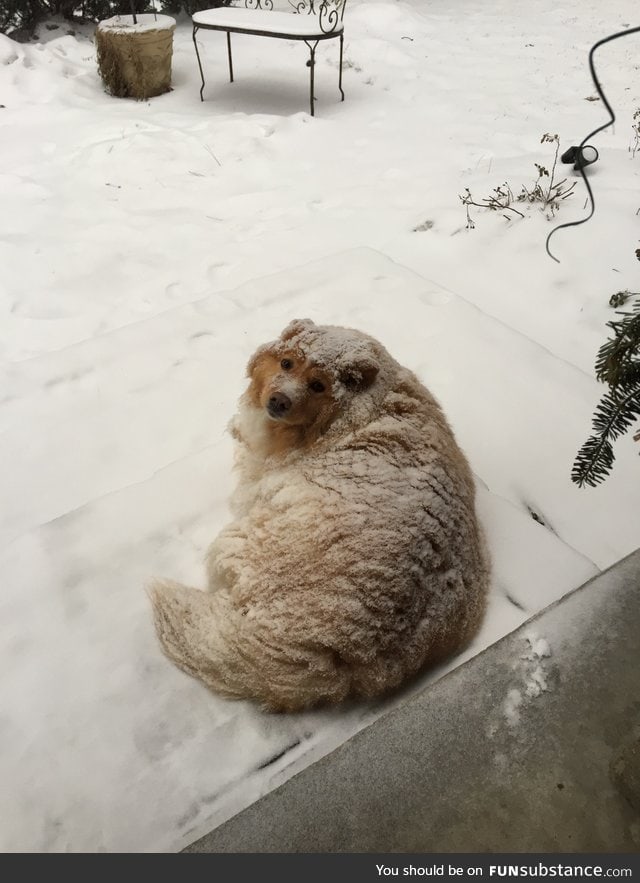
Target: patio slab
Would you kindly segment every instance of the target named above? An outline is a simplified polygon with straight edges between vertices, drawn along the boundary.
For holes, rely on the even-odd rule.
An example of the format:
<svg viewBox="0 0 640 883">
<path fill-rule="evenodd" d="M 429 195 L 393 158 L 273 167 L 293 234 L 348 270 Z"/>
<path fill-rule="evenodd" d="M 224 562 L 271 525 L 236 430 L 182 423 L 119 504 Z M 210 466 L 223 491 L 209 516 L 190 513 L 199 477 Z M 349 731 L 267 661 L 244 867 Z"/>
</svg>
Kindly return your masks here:
<svg viewBox="0 0 640 883">
<path fill-rule="evenodd" d="M 379 720 L 220 827 L 190 846 L 186 852 L 624 852 L 637 852 L 640 846 L 639 779 L 634 763 L 640 731 L 640 549 L 534 617 L 530 621 Z"/>
</svg>

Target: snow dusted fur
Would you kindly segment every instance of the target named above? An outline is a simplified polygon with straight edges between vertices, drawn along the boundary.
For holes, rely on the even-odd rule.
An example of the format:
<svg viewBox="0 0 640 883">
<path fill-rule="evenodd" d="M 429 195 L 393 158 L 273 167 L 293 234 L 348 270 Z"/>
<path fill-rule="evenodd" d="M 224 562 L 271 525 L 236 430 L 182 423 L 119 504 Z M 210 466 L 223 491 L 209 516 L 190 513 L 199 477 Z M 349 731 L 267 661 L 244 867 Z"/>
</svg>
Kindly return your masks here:
<svg viewBox="0 0 640 883">
<path fill-rule="evenodd" d="M 201 592 L 169 581 L 155 582 L 151 590 L 157 630 L 166 654 L 179 666 L 225 697 L 257 699 L 269 709 L 291 711 L 324 702 L 338 702 L 351 696 L 373 697 L 391 690 L 421 670 L 462 649 L 475 634 L 484 612 L 490 565 L 474 507 L 475 489 L 470 469 L 437 402 L 412 373 L 398 364 L 376 340 L 358 331 L 306 321 L 293 321 L 276 341 L 259 348 L 247 366 L 250 382 L 231 427 L 236 440 L 239 481 L 233 500 L 235 520 L 220 533 L 207 554 L 209 592 Z"/>
</svg>

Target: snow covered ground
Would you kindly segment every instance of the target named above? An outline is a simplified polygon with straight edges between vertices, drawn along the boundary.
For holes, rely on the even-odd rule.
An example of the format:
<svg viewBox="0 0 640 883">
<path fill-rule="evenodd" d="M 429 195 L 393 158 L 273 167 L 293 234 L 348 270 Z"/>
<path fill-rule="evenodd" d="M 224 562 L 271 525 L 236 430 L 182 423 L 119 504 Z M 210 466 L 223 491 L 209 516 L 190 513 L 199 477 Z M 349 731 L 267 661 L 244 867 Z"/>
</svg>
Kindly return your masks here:
<svg viewBox="0 0 640 883">
<path fill-rule="evenodd" d="M 588 225 L 559 233 L 553 244 L 559 266 L 543 252 L 550 222 L 534 207 L 519 221 L 472 209 L 476 227 L 469 231 L 459 196 L 467 186 L 479 199 L 507 180 L 515 191 L 535 181 L 534 161 L 550 166 L 554 150 L 540 138 L 558 132 L 564 151 L 607 118 L 587 75 L 587 51 L 596 39 L 637 22 L 636 0 L 540 2 L 463 0 L 350 0 L 345 17 L 345 103 L 337 91 L 337 41 L 318 47 L 316 118 L 307 115 L 307 49 L 299 44 L 236 36 L 234 42 L 235 84 L 227 83 L 224 36 L 199 34 L 208 83 L 203 104 L 188 21 L 176 29 L 172 93 L 141 103 L 110 98 L 101 91 L 90 34 L 40 29 L 41 43 L 20 45 L 0 35 L 0 459 L 0 565 L 3 585 L 0 600 L 0 849 L 35 851 L 177 850 L 335 746 L 399 701 L 276 717 L 215 697 L 164 659 L 154 636 L 144 584 L 154 574 L 203 585 L 203 551 L 227 518 L 232 448 L 225 427 L 234 410 L 248 356 L 294 317 L 351 325 L 375 334 L 439 396 L 478 477 L 480 509 L 494 557 L 494 588 L 487 622 L 465 659 L 639 545 L 640 463 L 630 437 L 618 443 L 615 471 L 604 487 L 580 491 L 569 480 L 572 458 L 589 431 L 591 413 L 600 393 L 591 371 L 615 290 L 638 287 L 640 155 L 630 154 L 632 113 L 640 104 L 639 37 L 615 41 L 595 61 L 619 123 L 594 141 L 602 157 L 590 170 L 598 211 Z M 559 213 L 560 222 L 583 216 L 584 196 L 580 182 Z"/>
</svg>

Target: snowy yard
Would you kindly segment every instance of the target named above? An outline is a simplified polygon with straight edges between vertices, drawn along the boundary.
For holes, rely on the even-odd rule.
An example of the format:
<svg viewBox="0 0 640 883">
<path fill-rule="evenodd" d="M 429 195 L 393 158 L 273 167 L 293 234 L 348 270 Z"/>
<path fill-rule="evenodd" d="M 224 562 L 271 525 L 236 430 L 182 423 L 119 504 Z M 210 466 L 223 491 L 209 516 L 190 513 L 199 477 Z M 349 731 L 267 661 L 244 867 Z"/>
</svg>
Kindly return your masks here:
<svg viewBox="0 0 640 883">
<path fill-rule="evenodd" d="M 543 243 L 552 225 L 535 206 L 520 220 L 472 209 L 476 229 L 468 230 L 460 195 L 467 186 L 478 199 L 506 181 L 516 190 L 535 181 L 535 162 L 550 166 L 554 150 L 541 135 L 558 132 L 563 151 L 607 119 L 588 74 L 587 53 L 594 40 L 637 22 L 637 2 L 484 0 L 349 0 L 345 17 L 345 103 L 337 93 L 337 40 L 318 46 L 315 119 L 308 115 L 307 47 L 263 38 L 234 37 L 235 84 L 228 84 L 224 36 L 199 34 L 207 80 L 203 104 L 189 21 L 180 20 L 174 39 L 173 92 L 143 103 L 107 97 L 98 78 L 91 32 L 40 29 L 41 44 L 17 44 L 0 34 L 1 547 L 0 848 L 4 851 L 169 851 L 181 848 L 340 743 L 398 701 L 279 717 L 218 698 L 168 663 L 157 644 L 144 585 L 154 574 L 204 586 L 204 549 L 226 520 L 233 446 L 225 429 L 244 385 L 244 367 L 251 353 L 294 317 L 357 327 L 376 336 L 438 396 L 477 475 L 480 509 L 494 559 L 494 585 L 488 617 L 466 659 L 640 545 L 640 460 L 630 435 L 619 442 L 613 476 L 600 488 L 580 490 L 570 482 L 571 466 L 602 390 L 593 378 L 593 362 L 613 313 L 607 299 L 621 289 L 639 290 L 640 156 L 630 154 L 632 113 L 640 106 L 640 36 L 603 47 L 595 63 L 619 122 L 594 140 L 601 158 L 589 171 L 598 209 L 589 224 L 559 233 L 552 244 L 560 265 L 547 258 Z M 557 215 L 560 222 L 584 216 L 582 181 Z"/>
</svg>

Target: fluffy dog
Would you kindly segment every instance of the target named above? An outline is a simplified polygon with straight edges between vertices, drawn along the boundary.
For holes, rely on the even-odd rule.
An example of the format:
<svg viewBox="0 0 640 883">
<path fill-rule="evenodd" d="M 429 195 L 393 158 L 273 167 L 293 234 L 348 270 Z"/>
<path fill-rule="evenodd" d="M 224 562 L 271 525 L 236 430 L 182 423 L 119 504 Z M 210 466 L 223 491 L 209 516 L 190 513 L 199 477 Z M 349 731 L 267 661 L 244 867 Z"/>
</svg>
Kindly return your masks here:
<svg viewBox="0 0 640 883">
<path fill-rule="evenodd" d="M 489 575 L 488 557 L 474 509 L 475 487 L 470 469 L 437 402 L 410 371 L 400 366 L 376 340 L 358 331 L 304 320 L 291 322 L 277 340 L 259 348 L 248 364 L 249 385 L 231 427 L 237 446 L 238 486 L 233 499 L 234 521 L 219 534 L 207 553 L 208 593 L 167 581 L 154 583 L 151 590 L 157 631 L 166 653 L 176 664 L 225 697 L 255 699 L 271 710 L 296 710 L 322 702 L 337 702 L 351 696 L 374 697 L 396 688 L 409 677 L 464 647 L 476 632 L 484 611 Z"/>
</svg>

